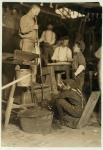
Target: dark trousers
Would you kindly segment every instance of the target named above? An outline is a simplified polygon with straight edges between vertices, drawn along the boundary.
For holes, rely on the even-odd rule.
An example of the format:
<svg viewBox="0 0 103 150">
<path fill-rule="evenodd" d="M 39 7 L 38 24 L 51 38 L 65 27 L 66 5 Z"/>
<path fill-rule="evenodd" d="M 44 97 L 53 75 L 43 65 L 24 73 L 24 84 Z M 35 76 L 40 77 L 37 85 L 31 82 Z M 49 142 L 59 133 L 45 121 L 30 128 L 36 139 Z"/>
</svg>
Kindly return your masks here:
<svg viewBox="0 0 103 150">
<path fill-rule="evenodd" d="M 74 125 L 75 127 L 78 120 L 79 120 L 81 116 L 83 111 L 82 102 L 81 98 L 72 91 L 67 90 L 67 91 L 62 92 L 62 95 L 60 92 L 60 96 L 59 94 L 57 99 L 56 97 L 55 105 L 55 109 L 54 116 L 55 120 L 56 118 L 60 120 L 61 122 L 65 120 L 68 122 L 69 122 L 69 126 L 73 128 L 75 128 Z M 57 109 L 57 113 L 56 111 Z"/>
<path fill-rule="evenodd" d="M 81 116 L 82 112 L 82 108 L 81 104 L 76 105 L 78 104 L 71 104 L 68 100 L 64 99 L 58 99 L 56 102 L 57 111 L 58 111 L 60 118 L 61 120 L 65 114 L 67 114 L 75 118 L 79 118 Z"/>
<path fill-rule="evenodd" d="M 78 88 L 82 91 L 83 91 L 84 81 L 84 79 L 85 75 L 83 71 L 82 73 L 81 73 L 75 78 L 75 82 Z M 74 72 L 73 73 L 74 75 Z"/>
<path fill-rule="evenodd" d="M 51 62 L 51 58 L 53 54 L 53 49 L 52 45 L 50 45 L 47 43 L 43 43 L 42 46 L 41 50 L 42 58 L 45 64 L 46 65 Z"/>
</svg>

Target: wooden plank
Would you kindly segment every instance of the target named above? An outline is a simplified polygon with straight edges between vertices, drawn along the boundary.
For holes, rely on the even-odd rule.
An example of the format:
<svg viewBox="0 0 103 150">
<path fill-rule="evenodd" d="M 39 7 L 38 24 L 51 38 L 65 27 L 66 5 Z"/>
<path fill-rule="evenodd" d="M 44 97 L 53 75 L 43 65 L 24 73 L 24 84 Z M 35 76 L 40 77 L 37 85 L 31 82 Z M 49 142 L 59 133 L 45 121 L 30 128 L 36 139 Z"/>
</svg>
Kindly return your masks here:
<svg viewBox="0 0 103 150">
<path fill-rule="evenodd" d="M 71 62 L 57 62 L 55 63 L 48 63 L 48 66 L 57 66 L 68 65 L 66 66 L 71 65 Z"/>
<path fill-rule="evenodd" d="M 36 54 L 30 52 L 18 50 L 16 49 L 14 52 L 14 59 L 25 61 L 31 61 L 36 58 L 40 57 L 38 56 L 40 55 Z"/>
<path fill-rule="evenodd" d="M 13 84 L 11 88 L 11 89 L 8 102 L 7 105 L 7 106 L 5 114 L 5 120 L 4 127 L 6 128 L 8 125 L 10 117 L 13 104 L 14 100 L 14 94 L 16 86 L 16 84 Z M 14 79 L 15 81 L 15 78 Z"/>
<path fill-rule="evenodd" d="M 2 60 L 6 60 L 8 58 L 14 57 L 14 54 L 12 53 L 3 52 L 2 55 Z"/>
<path fill-rule="evenodd" d="M 11 109 L 18 108 L 25 108 L 35 106 L 35 104 L 33 103 L 29 104 L 20 104 L 22 105 L 13 104 L 13 108 Z"/>
<path fill-rule="evenodd" d="M 86 125 L 87 125 L 89 119 L 95 107 L 100 95 L 100 91 L 96 91 L 92 92 L 88 101 L 83 112 L 81 117 L 77 125 L 77 128 L 80 128 Z"/>
<path fill-rule="evenodd" d="M 2 91 L 3 90 L 17 83 L 30 76 L 32 75 L 30 74 L 28 74 L 18 79 L 14 80 L 10 83 L 7 84 L 2 87 Z"/>
</svg>

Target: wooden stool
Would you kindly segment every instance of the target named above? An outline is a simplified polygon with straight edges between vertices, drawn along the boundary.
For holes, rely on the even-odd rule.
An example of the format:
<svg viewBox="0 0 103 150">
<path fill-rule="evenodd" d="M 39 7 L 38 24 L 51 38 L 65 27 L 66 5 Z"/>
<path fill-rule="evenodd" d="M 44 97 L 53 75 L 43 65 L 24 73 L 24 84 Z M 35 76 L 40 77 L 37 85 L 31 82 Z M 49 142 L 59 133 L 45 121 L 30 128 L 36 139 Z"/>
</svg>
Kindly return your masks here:
<svg viewBox="0 0 103 150">
<path fill-rule="evenodd" d="M 7 104 L 5 115 L 5 120 L 4 127 L 6 128 L 9 122 L 12 109 L 17 108 L 21 108 L 25 109 L 27 107 L 34 106 L 33 102 L 32 104 L 22 104 L 20 105 L 14 104 L 14 95 L 16 87 L 16 83 L 14 83 L 11 88 L 9 98 Z M 14 80 L 15 82 L 15 77 Z M 3 100 L 3 102 L 4 102 L 4 101 Z"/>
<path fill-rule="evenodd" d="M 17 104 L 14 104 L 14 95 L 16 87 L 16 83 L 20 82 L 24 77 L 23 77 L 20 79 L 15 80 L 15 76 L 14 79 L 12 83 L 10 83 L 11 88 L 9 98 L 7 104 L 7 106 L 5 114 L 5 121 L 4 125 L 5 129 L 7 127 L 9 122 L 12 109 L 19 108 L 26 109 L 28 107 L 34 106 L 35 104 L 36 103 L 24 104 L 19 104 L 21 105 Z M 48 96 L 50 98 L 51 91 L 51 87 L 46 84 L 43 85 L 44 98 L 45 100 L 46 96 Z M 35 89 L 35 92 L 39 100 L 41 97 L 42 97 L 40 93 L 41 93 L 41 85 L 37 85 L 37 86 L 35 85 L 33 89 L 34 91 Z M 43 69 L 43 75 L 48 75 L 49 80 L 50 82 L 50 79 L 49 74 L 50 74 L 47 68 Z M 31 74 L 27 74 L 25 78 L 31 76 Z M 6 89 L 4 88 L 8 86 L 6 86 L 5 85 L 3 89 Z M 48 94 L 47 94 L 47 90 L 48 90 Z M 5 101 L 2 102 L 6 103 Z"/>
<path fill-rule="evenodd" d="M 89 119 L 91 115 L 92 114 L 95 107 L 99 99 L 100 95 L 100 91 L 93 91 L 90 96 L 88 101 L 85 107 L 81 117 L 77 125 L 77 128 L 80 128 L 86 125 L 87 125 Z"/>
<path fill-rule="evenodd" d="M 7 106 L 5 114 L 5 120 L 4 127 L 6 128 L 7 127 L 9 122 L 12 109 L 16 109 L 14 108 L 18 109 L 16 108 L 22 109 L 20 108 L 25 109 L 28 107 L 36 106 L 35 105 L 35 103 L 34 102 L 27 104 L 14 104 L 14 94 L 16 86 L 15 83 L 11 88 L 11 89 L 9 97 L 7 104 Z M 33 90 L 35 90 L 35 93 L 39 100 L 40 100 L 41 96 L 42 97 L 40 93 L 41 93 L 41 86 L 37 86 L 36 88 L 35 86 Z M 49 86 L 45 85 L 43 87 L 43 91 L 45 94 L 44 93 L 44 98 L 46 98 L 46 95 L 47 91 L 45 89 L 49 90 L 48 91 L 49 94 L 51 89 L 50 90 Z"/>
<path fill-rule="evenodd" d="M 2 60 L 3 64 L 16 65 L 21 65 L 25 66 L 25 65 L 30 67 L 33 66 L 31 67 L 36 67 L 37 65 L 37 60 L 39 56 L 38 54 L 33 54 L 29 52 L 25 52 L 20 50 L 15 50 L 13 54 L 5 53 L 3 53 L 3 55 Z M 35 104 L 24 104 L 18 105 L 14 104 L 14 93 L 16 88 L 16 84 L 26 78 L 31 77 L 29 76 L 34 76 L 34 71 L 33 69 L 32 73 L 30 73 L 26 75 L 25 75 L 19 79 L 15 80 L 15 76 L 12 82 L 8 84 L 3 86 L 2 89 L 3 90 L 11 86 L 11 88 L 9 98 L 7 104 L 7 106 L 5 114 L 5 120 L 4 127 L 8 127 L 6 126 L 8 125 L 11 113 L 11 110 L 14 108 L 26 108 L 26 107 L 34 105 Z M 7 103 L 4 101 L 3 101 L 3 102 Z M 33 60 L 35 61 L 32 61 Z"/>
</svg>

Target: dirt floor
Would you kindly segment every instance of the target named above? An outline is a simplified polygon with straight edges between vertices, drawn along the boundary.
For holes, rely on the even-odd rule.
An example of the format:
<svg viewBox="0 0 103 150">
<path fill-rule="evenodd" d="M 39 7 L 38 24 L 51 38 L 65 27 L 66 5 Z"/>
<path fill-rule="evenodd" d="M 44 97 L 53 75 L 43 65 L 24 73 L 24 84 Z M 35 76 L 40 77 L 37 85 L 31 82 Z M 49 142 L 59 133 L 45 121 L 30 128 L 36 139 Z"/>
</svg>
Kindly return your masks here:
<svg viewBox="0 0 103 150">
<path fill-rule="evenodd" d="M 101 130 L 100 126 L 97 121 L 96 118 L 91 118 L 91 120 L 87 126 L 81 129 L 73 129 L 66 127 L 63 126 L 62 129 L 60 129 L 52 130 L 51 133 L 43 135 L 44 134 L 33 134 L 27 133 L 21 130 L 18 126 L 11 124 L 9 124 L 7 129 L 2 131 L 2 147 L 8 146 L 9 147 L 100 147 L 101 145 Z"/>
</svg>

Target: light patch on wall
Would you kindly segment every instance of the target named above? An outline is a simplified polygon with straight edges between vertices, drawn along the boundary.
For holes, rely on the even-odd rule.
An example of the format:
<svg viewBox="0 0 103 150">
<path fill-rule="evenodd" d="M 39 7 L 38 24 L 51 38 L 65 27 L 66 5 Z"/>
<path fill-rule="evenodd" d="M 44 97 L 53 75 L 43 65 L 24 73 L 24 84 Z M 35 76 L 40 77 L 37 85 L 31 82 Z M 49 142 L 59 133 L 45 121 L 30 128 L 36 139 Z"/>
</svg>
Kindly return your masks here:
<svg viewBox="0 0 103 150">
<path fill-rule="evenodd" d="M 72 11 L 72 10 L 65 7 L 61 8 L 59 8 L 55 10 L 56 14 L 60 15 L 62 19 L 70 18 L 74 19 L 80 17 L 85 17 L 85 15 L 77 12 L 78 11 Z"/>
</svg>

